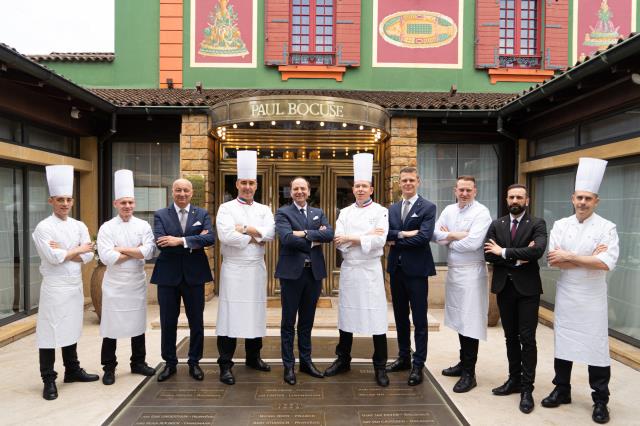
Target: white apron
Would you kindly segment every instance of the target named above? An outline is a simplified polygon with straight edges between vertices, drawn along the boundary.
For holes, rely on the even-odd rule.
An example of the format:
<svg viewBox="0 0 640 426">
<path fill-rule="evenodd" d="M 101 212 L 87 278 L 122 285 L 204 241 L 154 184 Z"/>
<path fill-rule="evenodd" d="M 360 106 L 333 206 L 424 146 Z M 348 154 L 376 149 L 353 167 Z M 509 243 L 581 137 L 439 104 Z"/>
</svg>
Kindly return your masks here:
<svg viewBox="0 0 640 426">
<path fill-rule="evenodd" d="M 266 335 L 266 290 L 267 274 L 264 259 L 248 259 L 224 258 L 221 269 L 221 282 L 218 306 L 218 317 L 216 327 L 216 335 L 240 338 L 251 338 L 262 337 Z"/>
<path fill-rule="evenodd" d="M 143 334 L 146 329 L 147 290 L 146 275 L 144 271 L 136 272 L 132 270 L 118 270 L 108 267 L 102 282 L 102 310 L 100 328 L 100 336 L 114 339 L 137 336 Z"/>
<path fill-rule="evenodd" d="M 445 288 L 445 315 L 444 324 L 464 336 L 477 339 L 486 340 L 487 335 L 488 305 L 487 269 L 485 263 L 468 263 L 470 264 L 449 265 Z"/>
<path fill-rule="evenodd" d="M 607 288 L 604 272 L 600 277 L 586 277 L 582 275 L 573 279 L 570 273 L 563 273 L 557 283 L 554 323 L 555 357 L 560 359 L 588 364 L 588 365 L 605 367 L 610 365 L 608 330 Z"/>
<path fill-rule="evenodd" d="M 77 343 L 82 333 L 84 300 L 81 276 L 44 276 L 41 287 L 36 330 L 36 336 L 38 348 L 56 348 L 68 346 Z"/>
<path fill-rule="evenodd" d="M 380 258 L 366 260 L 345 259 L 341 266 L 339 288 L 339 314 L 338 328 L 347 332 L 370 335 L 386 334 L 388 328 L 387 311 L 387 305 L 382 267 Z"/>
</svg>

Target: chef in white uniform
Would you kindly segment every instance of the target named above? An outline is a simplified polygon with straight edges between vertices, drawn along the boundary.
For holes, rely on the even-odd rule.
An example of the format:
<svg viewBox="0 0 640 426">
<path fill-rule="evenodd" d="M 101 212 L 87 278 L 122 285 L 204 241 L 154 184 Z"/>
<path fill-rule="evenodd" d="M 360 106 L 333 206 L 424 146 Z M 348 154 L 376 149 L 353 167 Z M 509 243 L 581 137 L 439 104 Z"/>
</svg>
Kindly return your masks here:
<svg viewBox="0 0 640 426">
<path fill-rule="evenodd" d="M 221 382 L 231 385 L 235 383 L 235 379 L 231 371 L 237 338 L 245 338 L 246 365 L 260 371 L 270 371 L 270 366 L 261 359 L 262 337 L 266 335 L 266 299 L 267 273 L 264 259 L 265 253 L 265 243 L 274 239 L 275 231 L 274 216 L 269 206 L 258 203 L 254 199 L 257 188 L 257 155 L 255 151 L 237 151 L 237 198 L 221 205 L 216 216 L 216 226 L 221 247 L 222 261 L 216 330 Z"/>
<path fill-rule="evenodd" d="M 40 269 L 43 278 L 40 290 L 39 308 L 36 329 L 36 336 L 39 354 L 41 376 L 44 383 L 43 398 L 47 400 L 56 399 L 58 395 L 55 381 L 58 374 L 54 371 L 55 355 L 55 348 L 62 348 L 62 355 L 65 368 L 64 383 L 98 381 L 97 375 L 87 373 L 80 366 L 77 355 L 77 343 L 82 333 L 84 302 L 81 265 L 93 260 L 93 247 L 86 224 L 69 217 L 73 204 L 73 167 L 66 165 L 46 166 L 49 195 L 48 203 L 52 206 L 53 214 L 40 222 L 36 227 L 32 235 L 35 246 L 41 260 Z"/>
<path fill-rule="evenodd" d="M 555 358 L 554 362 L 555 376 L 553 382 L 556 386 L 549 396 L 542 401 L 543 407 L 554 407 L 571 402 L 571 390 L 570 379 L 573 362 L 588 364 L 589 379 L 594 403 L 592 418 L 596 423 L 606 423 L 609 419 L 607 404 L 609 399 L 610 361 L 608 339 L 608 319 L 606 274 L 615 268 L 619 253 L 619 242 L 615 224 L 596 214 L 595 210 L 599 202 L 598 191 L 608 162 L 592 158 L 580 158 L 575 185 L 575 190 L 571 198 L 575 211 L 575 215 L 555 221 L 550 234 L 548 260 L 550 266 L 560 268 L 560 276 L 557 282 L 554 318 Z"/>
<path fill-rule="evenodd" d="M 146 364 L 145 332 L 146 328 L 147 284 L 144 268 L 145 260 L 152 258 L 155 250 L 154 237 L 149 223 L 133 216 L 135 205 L 134 184 L 133 173 L 129 170 L 117 170 L 114 175 L 114 187 L 115 199 L 113 204 L 119 214 L 99 227 L 97 246 L 100 259 L 107 267 L 102 284 L 102 304 L 100 333 L 103 338 L 101 357 L 104 373 L 102 381 L 106 386 L 115 383 L 115 369 L 117 365 L 116 352 L 117 339 L 130 337 L 132 354 L 130 361 L 131 373 L 147 376 L 155 375 L 155 370 Z"/>
<path fill-rule="evenodd" d="M 448 206 L 444 209 L 435 225 L 433 240 L 448 247 L 448 269 L 445 287 L 445 325 L 458 332 L 460 344 L 460 362 L 454 366 L 443 370 L 442 375 L 460 377 L 452 390 L 458 393 L 467 392 L 476 386 L 475 367 L 480 339 L 486 341 L 487 331 L 488 300 L 487 271 L 483 247 L 485 237 L 492 220 L 489 210 L 475 199 L 477 192 L 475 178 L 471 176 L 460 176 L 457 180 L 454 190 L 457 202 Z"/>
<path fill-rule="evenodd" d="M 348 371 L 350 367 L 353 333 L 372 335 L 374 346 L 373 362 L 376 382 L 381 386 L 389 386 L 389 380 L 385 370 L 387 358 L 387 303 L 384 285 L 384 277 L 381 262 L 388 230 L 388 210 L 377 203 L 373 202 L 372 169 L 373 155 L 369 153 L 361 153 L 353 156 L 354 164 L 354 178 L 353 193 L 355 197 L 355 203 L 341 210 L 336 225 L 334 241 L 338 250 L 342 252 L 343 260 L 340 273 L 340 283 L 338 325 L 340 337 L 336 350 L 337 358 L 325 372 L 325 376 L 331 376 Z"/>
</svg>

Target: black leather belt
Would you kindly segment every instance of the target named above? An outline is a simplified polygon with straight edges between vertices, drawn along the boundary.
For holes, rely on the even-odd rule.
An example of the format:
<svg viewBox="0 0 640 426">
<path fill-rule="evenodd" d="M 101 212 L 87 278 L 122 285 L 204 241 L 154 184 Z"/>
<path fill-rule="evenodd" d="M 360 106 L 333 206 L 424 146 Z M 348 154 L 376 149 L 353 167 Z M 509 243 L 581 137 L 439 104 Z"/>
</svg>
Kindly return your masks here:
<svg viewBox="0 0 640 426">
<path fill-rule="evenodd" d="M 311 261 L 307 260 L 305 260 L 304 265 L 305 268 L 311 268 L 312 266 L 312 265 Z"/>
</svg>

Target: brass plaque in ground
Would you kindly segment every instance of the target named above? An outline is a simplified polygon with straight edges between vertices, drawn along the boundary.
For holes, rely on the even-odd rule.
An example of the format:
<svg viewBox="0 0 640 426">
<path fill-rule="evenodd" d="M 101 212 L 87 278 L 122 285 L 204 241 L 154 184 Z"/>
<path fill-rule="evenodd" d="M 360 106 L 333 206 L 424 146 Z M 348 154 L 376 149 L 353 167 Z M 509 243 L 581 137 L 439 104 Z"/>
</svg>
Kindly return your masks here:
<svg viewBox="0 0 640 426">
<path fill-rule="evenodd" d="M 338 342 L 338 337 L 314 337 L 312 339 L 312 356 L 315 358 L 335 358 L 335 348 Z M 373 354 L 373 343 L 371 338 L 361 337 L 354 337 L 352 351 L 352 358 L 359 358 L 370 359 Z M 263 338 L 263 347 L 261 351 L 262 358 L 267 359 L 277 359 L 281 358 L 280 336 L 268 336 Z M 218 359 L 218 352 L 216 344 L 216 336 L 204 336 L 204 342 L 203 357 L 209 359 Z M 188 359 L 189 341 L 189 337 L 184 337 L 177 346 L 177 355 L 179 359 L 184 360 Z M 388 349 L 389 359 L 395 359 L 398 353 L 397 339 L 388 339 Z M 237 346 L 234 357 L 240 359 L 245 356 L 244 339 L 238 339 Z M 294 348 L 297 348 L 297 340 L 294 344 Z"/>
<path fill-rule="evenodd" d="M 316 379 L 304 374 L 297 373 L 298 384 L 292 387 L 284 383 L 282 365 L 273 363 L 271 372 L 258 372 L 239 363 L 233 367 L 236 384 L 230 387 L 219 382 L 217 365 L 209 363 L 201 363 L 206 375 L 204 381 L 195 381 L 188 374 L 188 366 L 179 364 L 177 374 L 162 383 L 157 382 L 156 377 L 147 378 L 106 421 L 103 425 L 207 425 L 222 426 L 231 425 L 254 426 L 269 425 L 273 426 L 310 425 L 318 426 L 341 425 L 349 426 L 360 425 L 469 425 L 427 371 L 423 384 L 409 388 L 406 383 L 406 372 L 390 374 L 391 385 L 386 388 L 377 387 L 370 365 L 353 363 L 351 371 L 331 378 Z M 328 363 L 317 363 L 318 368 L 325 369 Z"/>
</svg>

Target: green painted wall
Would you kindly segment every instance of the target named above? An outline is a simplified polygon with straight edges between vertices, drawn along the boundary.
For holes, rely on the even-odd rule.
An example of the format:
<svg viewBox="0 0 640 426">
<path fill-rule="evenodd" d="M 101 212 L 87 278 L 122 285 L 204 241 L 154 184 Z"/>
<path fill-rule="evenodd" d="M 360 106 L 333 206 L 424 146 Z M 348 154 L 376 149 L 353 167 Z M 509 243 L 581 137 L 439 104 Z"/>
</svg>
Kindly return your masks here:
<svg viewBox="0 0 640 426">
<path fill-rule="evenodd" d="M 463 35 L 463 69 L 372 68 L 372 26 L 373 6 L 371 0 L 362 0 L 361 39 L 361 67 L 349 69 L 345 74 L 343 83 L 325 79 L 293 79 L 283 83 L 277 68 L 263 66 L 264 1 L 258 1 L 258 39 L 257 68 L 190 68 L 189 63 L 190 12 L 191 0 L 184 0 L 184 49 L 183 74 L 184 88 L 195 87 L 195 82 L 202 82 L 206 88 L 252 88 L 368 90 L 448 91 L 452 84 L 456 85 L 459 92 L 516 92 L 529 88 L 532 83 L 506 83 L 490 84 L 487 71 L 474 69 L 475 2 L 465 0 Z M 80 84 L 91 87 L 148 88 L 158 87 L 159 0 L 116 0 L 115 33 L 116 60 L 112 63 L 46 63 L 49 67 Z M 640 7 L 636 8 L 636 23 L 640 23 Z M 570 65 L 576 61 L 569 48 Z M 573 32 L 569 31 L 569 47 L 573 42 Z M 571 11 L 569 15 L 570 29 L 574 23 Z M 570 0 L 570 11 L 574 10 L 573 2 L 578 0 Z"/>
<path fill-rule="evenodd" d="M 153 88 L 158 87 L 159 37 L 159 0 L 115 0 L 115 60 L 111 63 L 84 63 L 50 62 L 43 64 L 82 86 L 101 88 L 107 87 L 130 88 Z"/>
</svg>

